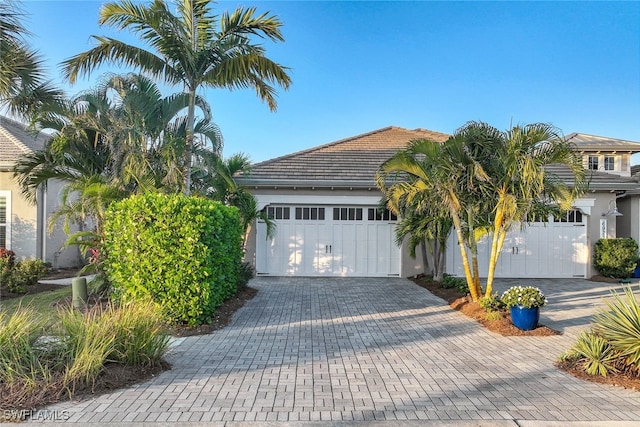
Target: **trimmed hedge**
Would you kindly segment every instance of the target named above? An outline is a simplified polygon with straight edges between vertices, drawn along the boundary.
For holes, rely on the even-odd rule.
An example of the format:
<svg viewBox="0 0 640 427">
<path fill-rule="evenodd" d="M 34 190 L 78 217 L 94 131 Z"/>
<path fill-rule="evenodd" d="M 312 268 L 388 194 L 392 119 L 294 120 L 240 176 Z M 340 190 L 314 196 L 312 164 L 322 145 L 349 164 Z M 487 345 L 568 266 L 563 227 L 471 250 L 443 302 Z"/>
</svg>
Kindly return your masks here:
<svg viewBox="0 0 640 427">
<path fill-rule="evenodd" d="M 638 244 L 633 238 L 617 238 L 615 239 L 599 239 L 594 246 L 594 266 L 601 275 L 609 277 L 624 278 L 629 277 L 633 274 L 638 258 Z"/>
<path fill-rule="evenodd" d="M 116 298 L 126 300 L 138 300 L 150 297 L 161 305 L 168 320 L 175 323 L 184 323 L 193 326 L 209 322 L 216 309 L 226 299 L 236 293 L 242 254 L 241 244 L 242 232 L 237 209 L 203 198 L 150 193 L 131 197 L 112 204 L 106 213 L 104 249 L 106 253 L 105 270 L 113 286 Z"/>
</svg>

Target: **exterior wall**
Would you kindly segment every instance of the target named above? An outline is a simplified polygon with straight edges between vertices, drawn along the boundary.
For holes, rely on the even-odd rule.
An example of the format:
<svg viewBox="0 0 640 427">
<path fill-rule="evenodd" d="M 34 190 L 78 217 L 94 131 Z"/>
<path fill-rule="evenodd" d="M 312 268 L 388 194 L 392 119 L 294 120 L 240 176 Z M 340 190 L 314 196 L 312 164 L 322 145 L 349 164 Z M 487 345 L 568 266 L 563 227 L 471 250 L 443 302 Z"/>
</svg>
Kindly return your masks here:
<svg viewBox="0 0 640 427">
<path fill-rule="evenodd" d="M 11 212 L 7 212 L 11 222 L 10 241 L 10 249 L 14 251 L 18 259 L 29 258 L 34 258 L 39 256 L 37 249 L 37 239 L 38 219 L 36 206 L 24 199 L 19 188 L 13 179 L 13 172 L 3 171 L 0 174 L 0 190 L 9 191 L 11 200 Z"/>
<path fill-rule="evenodd" d="M 631 177 L 631 154 L 627 153 L 618 153 L 596 152 L 585 152 L 582 156 L 583 166 L 588 170 L 588 160 L 589 156 L 597 156 L 599 160 L 599 164 L 598 171 L 612 174 L 625 177 Z M 615 170 L 604 170 L 604 156 L 611 155 L 615 157 Z"/>
<path fill-rule="evenodd" d="M 20 189 L 14 179 L 12 172 L 2 171 L 0 175 L 0 190 L 9 191 L 11 199 L 11 210 L 10 214 L 11 222 L 11 248 L 16 254 L 19 259 L 30 258 L 40 258 L 49 263 L 55 268 L 70 267 L 80 265 L 78 249 L 74 247 L 63 249 L 61 248 L 67 237 L 59 223 L 51 233 L 47 232 L 47 220 L 60 205 L 60 192 L 63 184 L 59 182 L 50 182 L 47 193 L 42 192 L 38 194 L 37 204 L 32 204 L 23 197 Z"/>
<path fill-rule="evenodd" d="M 621 217 L 617 217 L 617 237 L 631 237 L 640 243 L 640 195 L 635 194 L 617 199 L 617 204 L 619 211 L 624 215 Z"/>
<path fill-rule="evenodd" d="M 615 201 L 615 193 L 607 192 L 593 192 L 583 196 L 590 201 L 584 205 L 591 207 L 583 210 L 587 217 L 587 243 L 588 253 L 587 278 L 597 274 L 592 264 L 593 246 L 600 237 L 601 227 L 601 220 L 606 220 L 606 229 L 605 234 L 610 238 L 618 236 L 623 232 L 627 233 L 622 217 L 602 216 L 602 214 L 608 211 Z M 289 197 L 295 198 L 302 196 L 330 197 L 333 204 L 358 204 L 353 198 L 380 198 L 380 193 L 376 190 L 345 191 L 335 190 L 268 190 L 252 191 L 259 201 L 262 196 L 282 197 L 283 200 Z M 410 258 L 406 240 L 402 245 L 400 277 L 409 277 L 423 272 L 422 262 L 419 256 L 415 259 Z M 245 260 L 255 265 L 256 247 L 256 228 L 254 223 L 247 243 Z M 622 228 L 617 235 L 617 222 Z M 637 215 L 628 215 L 629 220 L 633 217 Z"/>
<path fill-rule="evenodd" d="M 75 246 L 64 248 L 63 245 L 68 238 L 67 234 L 63 231 L 62 220 L 57 223 L 51 232 L 49 229 L 49 220 L 54 212 L 61 206 L 61 192 L 64 185 L 61 181 L 49 181 L 47 190 L 41 199 L 46 201 L 43 206 L 39 206 L 41 210 L 41 214 L 46 211 L 46 221 L 43 222 L 44 244 L 43 250 L 44 254 L 43 259 L 51 264 L 55 268 L 73 267 L 83 265 L 78 248 Z M 78 230 L 78 226 L 72 226 L 70 231 L 74 232 Z"/>
</svg>

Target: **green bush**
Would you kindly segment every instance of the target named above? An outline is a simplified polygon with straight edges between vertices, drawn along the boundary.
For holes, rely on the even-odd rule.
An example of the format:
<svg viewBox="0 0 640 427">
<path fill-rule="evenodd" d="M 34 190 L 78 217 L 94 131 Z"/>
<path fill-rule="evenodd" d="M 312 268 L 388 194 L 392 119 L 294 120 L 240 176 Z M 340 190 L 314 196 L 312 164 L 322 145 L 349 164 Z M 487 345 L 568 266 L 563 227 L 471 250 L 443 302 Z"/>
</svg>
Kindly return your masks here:
<svg viewBox="0 0 640 427">
<path fill-rule="evenodd" d="M 506 307 L 505 305 L 499 297 L 497 293 L 495 293 L 490 296 L 483 296 L 477 301 L 481 308 L 482 308 L 488 312 L 496 312 Z"/>
<path fill-rule="evenodd" d="M 614 239 L 599 239 L 594 246 L 594 266 L 602 276 L 615 277 L 621 278 L 630 277 L 635 269 L 638 258 L 638 245 L 636 241 L 630 238 L 618 238 Z"/>
<path fill-rule="evenodd" d="M 441 282 L 441 287 L 446 288 L 454 288 L 460 293 L 465 295 L 469 292 L 469 288 L 465 278 L 461 278 L 445 274 Z"/>
<path fill-rule="evenodd" d="M 561 356 L 561 360 L 568 361 L 579 364 L 584 371 L 589 375 L 595 376 L 596 375 L 605 376 L 609 373 L 616 372 L 615 364 L 617 356 L 608 342 L 601 336 L 591 331 L 583 331 L 579 336 L 571 349 Z"/>
<path fill-rule="evenodd" d="M 13 263 L 9 257 L 0 257 L 0 284 L 6 285 L 11 292 L 17 293 L 21 293 L 25 291 L 27 286 L 35 285 L 39 279 L 47 273 L 48 269 L 45 263 L 39 259 L 28 259 Z"/>
<path fill-rule="evenodd" d="M 131 197 L 112 204 L 106 214 L 104 249 L 106 253 L 105 270 L 112 284 L 116 298 L 126 301 L 150 298 L 162 307 L 168 321 L 178 323 L 185 323 L 192 326 L 208 322 L 219 305 L 237 291 L 238 271 L 242 256 L 241 242 L 242 232 L 237 209 L 203 198 L 153 193 Z"/>
</svg>

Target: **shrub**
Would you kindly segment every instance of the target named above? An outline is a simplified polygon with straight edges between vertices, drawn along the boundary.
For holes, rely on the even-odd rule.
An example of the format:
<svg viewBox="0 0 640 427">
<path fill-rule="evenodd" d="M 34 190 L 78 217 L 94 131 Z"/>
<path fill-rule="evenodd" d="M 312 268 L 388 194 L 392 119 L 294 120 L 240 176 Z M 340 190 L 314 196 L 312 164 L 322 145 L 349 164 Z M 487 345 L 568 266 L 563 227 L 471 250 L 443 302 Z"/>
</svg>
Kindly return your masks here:
<svg viewBox="0 0 640 427">
<path fill-rule="evenodd" d="M 41 278 L 46 274 L 48 270 L 44 262 L 39 259 L 28 259 L 16 263 L 12 272 L 12 280 L 22 286 L 31 286 L 36 284 L 40 278 Z"/>
<path fill-rule="evenodd" d="M 630 238 L 618 238 L 614 239 L 599 239 L 594 246 L 594 266 L 601 275 L 609 277 L 615 277 L 622 278 L 631 276 L 635 268 L 638 257 L 638 245 L 636 241 Z"/>
<path fill-rule="evenodd" d="M 5 248 L 0 248 L 0 259 L 4 259 L 7 263 L 10 269 L 11 268 L 12 268 L 14 264 L 15 260 L 15 252 L 11 250 L 9 250 Z"/>
<path fill-rule="evenodd" d="M 507 309 L 516 306 L 522 306 L 526 308 L 543 307 L 547 302 L 545 295 L 541 292 L 539 288 L 531 286 L 513 286 L 504 292 L 500 298 L 501 301 Z"/>
<path fill-rule="evenodd" d="M 241 241 L 242 232 L 237 209 L 203 198 L 153 193 L 129 198 L 112 204 L 107 212 L 105 223 L 105 271 L 112 284 L 116 298 L 126 301 L 150 298 L 161 306 L 167 319 L 172 322 L 185 323 L 192 326 L 208 322 L 219 305 L 237 291 L 238 271 L 242 256 Z"/>
<path fill-rule="evenodd" d="M 610 372 L 616 372 L 615 363 L 617 355 L 607 341 L 602 337 L 590 331 L 583 331 L 579 336 L 571 349 L 561 356 L 561 360 L 565 360 L 574 363 L 578 363 L 587 374 L 595 376 L 596 375 L 605 376 Z"/>
<path fill-rule="evenodd" d="M 454 288 L 460 293 L 466 295 L 469 291 L 467 283 L 465 279 L 445 274 L 441 282 L 441 286 L 444 288 Z"/>
<path fill-rule="evenodd" d="M 488 312 L 496 312 L 506 307 L 502 301 L 497 294 L 493 294 L 490 296 L 483 296 L 477 301 L 481 308 L 482 308 Z"/>
</svg>

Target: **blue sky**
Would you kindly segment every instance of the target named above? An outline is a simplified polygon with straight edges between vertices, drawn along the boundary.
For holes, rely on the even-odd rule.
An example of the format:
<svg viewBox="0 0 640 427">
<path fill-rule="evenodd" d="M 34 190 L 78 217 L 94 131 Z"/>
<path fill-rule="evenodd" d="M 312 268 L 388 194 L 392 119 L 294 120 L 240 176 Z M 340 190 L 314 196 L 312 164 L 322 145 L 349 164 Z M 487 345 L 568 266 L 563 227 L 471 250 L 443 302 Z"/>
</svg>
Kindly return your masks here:
<svg viewBox="0 0 640 427">
<path fill-rule="evenodd" d="M 392 125 L 412 129 L 420 127 L 449 134 L 469 120 L 482 120 L 504 130 L 512 123 L 550 122 L 567 134 L 574 131 L 640 142 L 640 2 L 412 2 L 246 1 L 220 1 L 215 10 L 222 11 L 241 6 L 256 6 L 260 12 L 269 10 L 284 22 L 285 43 L 265 43 L 269 57 L 290 68 L 293 83 L 289 91 L 279 91 L 279 110 L 274 114 L 250 91 L 206 90 L 202 92 L 212 106 L 214 117 L 224 136 L 224 155 L 244 151 L 256 162 Z M 114 35 L 133 44 L 137 40 L 125 32 L 119 34 L 97 24 L 100 1 L 29 0 L 23 3 L 33 35 L 30 41 L 44 55 L 52 78 L 73 94 L 94 84 L 104 68 L 70 87 L 60 79 L 59 62 L 91 47 L 90 35 Z M 166 89 L 165 94 L 181 89 Z"/>
</svg>

